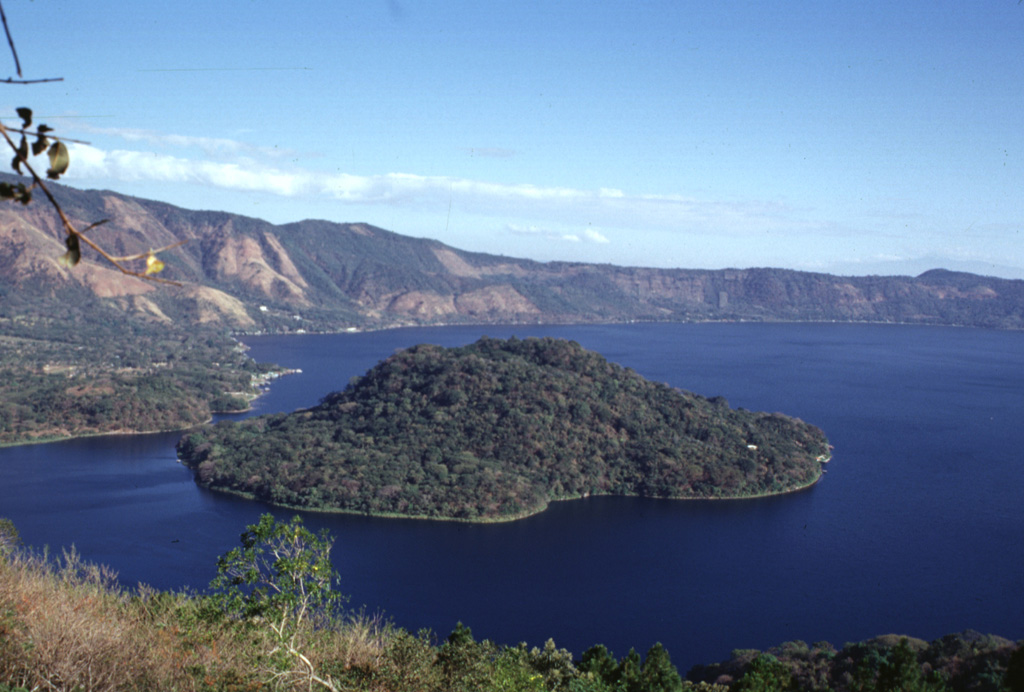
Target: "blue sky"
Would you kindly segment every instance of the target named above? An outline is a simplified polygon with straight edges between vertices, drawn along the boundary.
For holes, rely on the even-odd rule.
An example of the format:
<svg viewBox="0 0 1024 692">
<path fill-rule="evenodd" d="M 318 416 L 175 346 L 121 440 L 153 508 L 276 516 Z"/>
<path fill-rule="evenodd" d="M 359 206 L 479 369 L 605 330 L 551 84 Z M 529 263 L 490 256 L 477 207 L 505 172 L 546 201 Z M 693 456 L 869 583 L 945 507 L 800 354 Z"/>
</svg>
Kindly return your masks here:
<svg viewBox="0 0 1024 692">
<path fill-rule="evenodd" d="M 233 211 L 281 223 L 309 218 L 368 222 L 410 236 L 431 237 L 463 249 L 539 259 L 690 268 L 772 266 L 846 274 L 915 274 L 935 266 L 1024 279 L 1024 7 L 1014 0 L 754 3 L 731 1 L 497 3 L 484 1 L 387 0 L 280 2 L 241 0 L 127 3 L 102 0 L 6 0 L 4 6 L 27 78 L 63 76 L 62 84 L 5 87 L 0 114 L 26 104 L 61 134 L 90 142 L 72 145 L 68 183 L 82 188 L 104 188 L 193 208 Z"/>
</svg>

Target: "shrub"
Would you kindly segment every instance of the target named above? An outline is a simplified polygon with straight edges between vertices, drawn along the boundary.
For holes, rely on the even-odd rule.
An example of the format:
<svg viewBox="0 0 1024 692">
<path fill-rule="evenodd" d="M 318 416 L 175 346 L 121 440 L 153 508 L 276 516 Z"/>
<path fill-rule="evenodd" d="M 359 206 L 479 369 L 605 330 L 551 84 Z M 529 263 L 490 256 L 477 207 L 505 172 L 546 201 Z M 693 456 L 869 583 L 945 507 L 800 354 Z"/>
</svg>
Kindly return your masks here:
<svg viewBox="0 0 1024 692">
<path fill-rule="evenodd" d="M 247 621 L 268 636 L 264 652 L 267 662 L 266 671 L 273 682 L 283 682 L 289 678 L 303 678 L 310 686 L 315 682 L 331 690 L 338 690 L 332 678 L 318 674 L 316 667 L 304 650 L 311 641 L 316 625 L 327 626 L 335 620 L 343 597 L 332 588 L 338 577 L 330 561 L 331 540 L 324 531 L 316 536 L 305 528 L 297 515 L 289 523 L 279 522 L 270 514 L 264 514 L 258 523 L 247 527 L 241 536 L 241 547 L 233 549 L 219 559 L 217 576 L 210 585 L 217 592 L 216 601 L 230 618 Z"/>
</svg>

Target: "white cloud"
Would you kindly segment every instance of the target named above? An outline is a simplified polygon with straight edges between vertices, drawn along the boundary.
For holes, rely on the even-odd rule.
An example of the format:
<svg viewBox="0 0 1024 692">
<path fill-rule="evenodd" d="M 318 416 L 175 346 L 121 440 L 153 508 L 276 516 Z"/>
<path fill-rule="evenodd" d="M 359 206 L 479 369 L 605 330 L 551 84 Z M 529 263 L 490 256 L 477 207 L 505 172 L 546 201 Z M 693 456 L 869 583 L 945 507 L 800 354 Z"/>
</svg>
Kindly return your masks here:
<svg viewBox="0 0 1024 692">
<path fill-rule="evenodd" d="M 506 230 L 510 233 L 516 235 L 548 238 L 576 243 L 587 242 L 602 244 L 610 243 L 610 240 L 600 233 L 592 229 L 587 229 L 581 233 L 566 232 L 532 226 L 522 226 L 515 224 L 506 224 Z"/>
<path fill-rule="evenodd" d="M 273 198 L 294 200 L 287 209 L 324 209 L 323 201 L 361 208 L 373 219 L 390 214 L 413 221 L 448 212 L 462 216 L 462 228 L 444 240 L 461 246 L 478 241 L 467 229 L 481 221 L 493 228 L 500 221 L 507 233 L 501 252 L 518 252 L 525 244 L 535 248 L 529 252 L 551 258 L 584 255 L 593 260 L 660 266 L 788 266 L 795 263 L 812 270 L 879 273 L 896 268 L 911 274 L 935 266 L 961 267 L 1013 276 L 999 267 L 1020 255 L 1014 246 L 989 242 L 951 248 L 945 243 L 940 257 L 921 257 L 928 250 L 893 241 L 903 236 L 890 230 L 813 219 L 814 209 L 796 209 L 776 202 L 703 200 L 683 195 L 636 194 L 609 188 L 588 189 L 503 183 L 396 172 L 369 176 L 274 165 L 268 158 L 229 140 L 164 136 L 161 142 L 177 150 L 105 149 L 87 144 L 69 143 L 71 163 L 66 179 L 73 183 L 108 187 L 111 181 L 181 187 L 176 191 L 196 191 L 207 200 L 223 189 L 258 194 L 257 204 Z M 969 232 L 998 234 L 979 223 Z M 151 143 L 156 134 L 142 133 L 137 141 Z M 538 242 L 511 241 L 509 235 L 524 236 Z M 292 210 L 277 221 L 295 220 Z M 218 152 L 205 156 L 197 150 Z M 447 216 L 441 221 L 448 232 Z"/>
<path fill-rule="evenodd" d="M 229 161 L 210 156 L 193 158 L 162 152 L 125 149 L 106 150 L 86 144 L 70 144 L 72 164 L 66 177 L 74 181 L 110 180 L 163 182 L 315 200 L 333 199 L 345 204 L 401 206 L 409 208 L 448 207 L 452 200 L 463 212 L 507 219 L 535 219 L 545 226 L 567 229 L 547 232 L 548 237 L 574 242 L 609 244 L 609 238 L 592 227 L 650 229 L 674 232 L 709 232 L 721 235 L 747 235 L 773 230 L 821 232 L 822 225 L 796 219 L 792 210 L 778 204 L 704 201 L 681 195 L 632 194 L 609 188 L 589 190 L 566 187 L 498 183 L 443 176 L 424 176 L 408 173 L 390 173 L 366 176 L 346 173 L 324 173 L 298 168 L 289 169 L 241 156 L 246 146 L 226 139 L 198 138 L 119 130 L 117 134 L 147 142 L 158 141 L 171 145 L 234 154 Z M 575 232 L 574 227 L 593 224 L 585 230 Z"/>
<path fill-rule="evenodd" d="M 295 174 L 261 166 L 247 166 L 237 163 L 224 163 L 208 161 L 199 161 L 150 152 L 115 150 L 107 152 L 90 145 L 72 143 L 68 146 L 71 163 L 66 177 L 71 180 L 85 180 L 95 178 L 108 178 L 127 181 L 148 180 L 166 182 L 191 183 L 238 190 L 267 192 L 287 196 L 297 196 L 310 187 L 311 177 L 307 174 Z"/>
<path fill-rule="evenodd" d="M 294 151 L 272 147 L 259 147 L 248 143 L 226 138 L 217 138 L 161 133 L 149 130 L 129 128 L 101 128 L 85 125 L 79 125 L 80 128 L 92 133 L 117 137 L 130 142 L 144 142 L 150 145 L 180 149 L 195 149 L 201 151 L 207 156 L 222 157 L 226 156 L 237 157 L 241 155 L 257 155 L 271 157 L 279 157 L 293 155 Z"/>
</svg>

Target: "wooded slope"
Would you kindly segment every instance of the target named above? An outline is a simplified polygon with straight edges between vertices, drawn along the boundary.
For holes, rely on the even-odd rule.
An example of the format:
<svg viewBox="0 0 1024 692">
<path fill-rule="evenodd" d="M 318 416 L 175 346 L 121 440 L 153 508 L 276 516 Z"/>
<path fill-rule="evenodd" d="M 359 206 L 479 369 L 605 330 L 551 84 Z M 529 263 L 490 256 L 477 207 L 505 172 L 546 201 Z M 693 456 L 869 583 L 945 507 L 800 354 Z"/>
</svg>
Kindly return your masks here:
<svg viewBox="0 0 1024 692">
<path fill-rule="evenodd" d="M 183 438 L 177 447 L 182 460 L 196 470 L 198 483 L 214 488 L 253 495 L 268 502 L 319 509 L 477 520 L 511 518 L 542 510 L 550 500 L 593 494 L 612 494 L 680 498 L 736 497 L 787 491 L 812 484 L 822 472 L 819 457 L 828 453 L 827 440 L 818 428 L 782 415 L 733 410 L 722 398 L 709 399 L 652 382 L 572 342 L 550 338 L 497 340 L 486 338 L 462 348 L 419 345 L 390 357 L 312 409 L 208 426 Z"/>
</svg>

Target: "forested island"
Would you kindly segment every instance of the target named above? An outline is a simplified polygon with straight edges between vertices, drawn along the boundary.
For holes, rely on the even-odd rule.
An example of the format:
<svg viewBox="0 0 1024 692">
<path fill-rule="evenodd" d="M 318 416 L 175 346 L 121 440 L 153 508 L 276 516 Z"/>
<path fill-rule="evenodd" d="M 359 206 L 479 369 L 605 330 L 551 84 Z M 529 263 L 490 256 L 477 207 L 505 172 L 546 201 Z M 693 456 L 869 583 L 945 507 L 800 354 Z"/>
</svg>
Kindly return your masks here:
<svg viewBox="0 0 1024 692">
<path fill-rule="evenodd" d="M 731 498 L 780 493 L 806 487 L 818 479 L 829 448 L 822 430 L 788 416 L 731 409 L 725 399 L 704 397 L 650 381 L 570 341 L 548 338 L 498 340 L 486 337 L 460 349 L 421 344 L 391 356 L 313 408 L 204 427 L 181 438 L 177 452 L 203 486 L 252 496 L 274 504 L 322 510 L 483 521 L 512 519 L 541 511 L 553 500 L 605 494 L 669 498 Z"/>
</svg>

